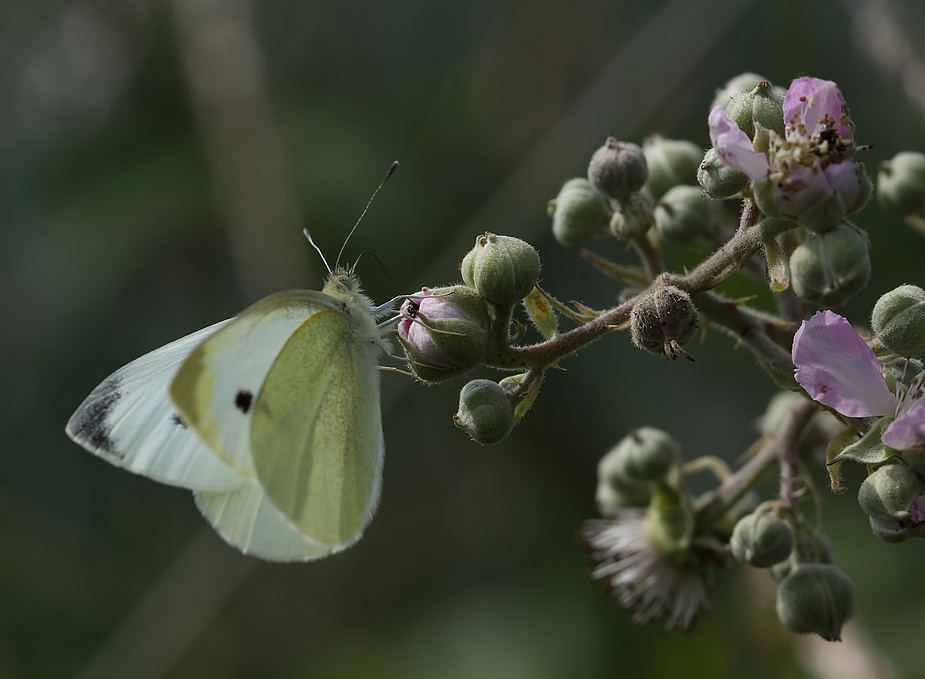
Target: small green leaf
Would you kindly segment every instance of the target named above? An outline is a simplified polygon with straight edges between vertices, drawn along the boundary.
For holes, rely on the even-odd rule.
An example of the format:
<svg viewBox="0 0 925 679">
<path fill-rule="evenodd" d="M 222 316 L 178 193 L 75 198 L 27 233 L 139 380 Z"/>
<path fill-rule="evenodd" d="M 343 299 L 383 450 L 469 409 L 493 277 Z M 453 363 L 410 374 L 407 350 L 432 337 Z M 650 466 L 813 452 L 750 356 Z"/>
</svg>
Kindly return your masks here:
<svg viewBox="0 0 925 679">
<path fill-rule="evenodd" d="M 550 339 L 557 335 L 557 320 L 555 312 L 545 294 L 535 286 L 523 301 L 524 306 L 530 318 L 545 338 Z"/>
</svg>

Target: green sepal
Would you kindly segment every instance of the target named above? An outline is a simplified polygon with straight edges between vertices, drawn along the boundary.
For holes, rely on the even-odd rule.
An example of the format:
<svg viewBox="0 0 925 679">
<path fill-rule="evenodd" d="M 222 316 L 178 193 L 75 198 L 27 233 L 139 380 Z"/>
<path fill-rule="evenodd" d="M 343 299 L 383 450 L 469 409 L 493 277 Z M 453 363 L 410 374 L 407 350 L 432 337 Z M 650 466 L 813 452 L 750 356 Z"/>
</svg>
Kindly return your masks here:
<svg viewBox="0 0 925 679">
<path fill-rule="evenodd" d="M 556 314 L 549 300 L 546 296 L 538 287 L 534 287 L 530 293 L 524 298 L 523 303 L 526 310 L 530 318 L 541 333 L 546 339 L 550 339 L 558 335 Z"/>
<path fill-rule="evenodd" d="M 899 452 L 885 445 L 882 441 L 882 436 L 886 428 L 895 418 L 885 415 L 861 439 L 843 449 L 841 453 L 832 458 L 830 463 L 839 463 L 847 460 L 863 464 L 874 465 L 881 464 L 894 457 L 898 456 Z"/>
<path fill-rule="evenodd" d="M 790 285 L 790 277 L 789 258 L 774 236 L 767 235 L 762 238 L 767 265 L 768 276 L 770 283 L 770 287 L 773 292 L 782 292 L 788 289 Z"/>
<path fill-rule="evenodd" d="M 533 382 L 525 393 L 520 395 L 514 406 L 513 426 L 516 426 L 533 404 L 538 394 L 542 381 L 538 379 Z M 509 394 L 518 390 L 527 374 L 526 372 L 503 378 L 499 383 L 502 388 Z"/>
<path fill-rule="evenodd" d="M 843 483 L 842 475 L 840 470 L 841 462 L 836 460 L 840 455 L 851 443 L 855 439 L 857 432 L 854 428 L 848 427 L 834 437 L 828 444 L 826 450 L 826 467 L 829 477 L 830 489 L 833 493 L 840 494 L 846 491 L 847 487 Z"/>
</svg>

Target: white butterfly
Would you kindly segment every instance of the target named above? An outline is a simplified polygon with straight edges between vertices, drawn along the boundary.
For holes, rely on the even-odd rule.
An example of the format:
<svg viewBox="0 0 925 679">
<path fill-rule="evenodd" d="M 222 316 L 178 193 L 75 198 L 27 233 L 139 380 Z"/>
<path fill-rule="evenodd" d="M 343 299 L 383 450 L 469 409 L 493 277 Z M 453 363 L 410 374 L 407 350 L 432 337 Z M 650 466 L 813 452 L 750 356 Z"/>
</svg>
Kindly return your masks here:
<svg viewBox="0 0 925 679">
<path fill-rule="evenodd" d="M 224 539 L 243 552 L 271 560 L 290 561 L 316 559 L 345 549 L 359 539 L 375 511 L 379 497 L 384 449 L 379 401 L 378 356 L 390 348 L 384 336 L 393 322 L 376 320 L 389 312 L 399 298 L 377 308 L 363 293 L 352 270 L 332 271 L 322 291 L 288 291 L 266 297 L 232 319 L 211 326 L 147 354 L 116 371 L 89 395 L 67 423 L 66 432 L 76 443 L 112 463 L 161 482 L 192 489 L 199 509 Z"/>
</svg>

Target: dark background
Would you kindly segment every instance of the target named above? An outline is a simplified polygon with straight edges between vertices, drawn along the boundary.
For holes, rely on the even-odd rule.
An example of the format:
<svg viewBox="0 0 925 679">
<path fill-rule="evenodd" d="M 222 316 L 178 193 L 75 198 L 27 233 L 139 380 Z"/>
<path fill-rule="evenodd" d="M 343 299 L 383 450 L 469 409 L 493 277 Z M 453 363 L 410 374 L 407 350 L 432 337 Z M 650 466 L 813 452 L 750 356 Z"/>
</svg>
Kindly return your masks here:
<svg viewBox="0 0 925 679">
<path fill-rule="evenodd" d="M 425 389 L 396 374 L 382 376 L 387 455 L 382 504 L 363 541 L 339 556 L 307 565 L 276 565 L 251 560 L 226 547 L 199 517 L 189 493 L 128 474 L 89 455 L 65 438 L 63 424 L 87 393 L 111 371 L 147 351 L 234 313 L 276 289 L 321 287 L 323 268 L 300 234 L 306 224 L 331 259 L 392 160 L 402 162 L 346 248 L 348 262 L 364 250 L 375 252 L 402 292 L 452 282 L 475 235 L 487 230 L 525 238 L 542 252 L 544 286 L 560 297 L 603 308 L 619 291 L 552 239 L 544 207 L 565 179 L 583 174 L 589 156 L 609 133 L 636 143 L 652 131 L 708 146 L 706 115 L 714 90 L 739 71 L 754 70 L 782 85 L 804 73 L 838 81 L 851 108 L 860 142 L 873 144 L 867 168 L 903 149 L 925 150 L 925 13 L 919 3 L 898 1 L 602 0 L 490 2 L 232 0 L 0 2 L 0 288 L 6 314 L 0 329 L 0 677 L 314 677 L 328 678 L 813 677 L 813 662 L 849 678 L 837 665 L 861 650 L 905 677 L 921 672 L 922 543 L 889 546 L 874 539 L 852 493 L 828 499 L 827 527 L 840 565 L 856 581 L 860 612 L 843 645 L 816 644 L 783 632 L 773 613 L 774 589 L 766 573 L 739 568 L 720 574 L 713 608 L 690 634 L 663 634 L 658 623 L 639 630 L 587 576 L 589 565 L 575 537 L 578 523 L 594 516 L 595 461 L 631 427 L 661 426 L 681 441 L 687 458 L 711 453 L 734 461 L 756 437 L 753 424 L 773 390 L 746 352 L 716 332 L 690 348 L 697 363 L 661 361 L 632 349 L 625 332 L 606 338 L 551 373 L 533 410 L 506 442 L 486 449 L 471 443 L 450 421 L 463 380 Z M 874 276 L 868 289 L 840 311 L 862 325 L 878 295 L 901 283 L 923 283 L 924 239 L 872 204 L 856 220 L 871 233 Z M 358 267 L 370 295 L 381 302 L 397 292 L 372 257 Z M 670 251 L 676 266 L 696 264 L 698 252 Z M 621 247 L 601 245 L 600 252 L 629 263 Z"/>
</svg>

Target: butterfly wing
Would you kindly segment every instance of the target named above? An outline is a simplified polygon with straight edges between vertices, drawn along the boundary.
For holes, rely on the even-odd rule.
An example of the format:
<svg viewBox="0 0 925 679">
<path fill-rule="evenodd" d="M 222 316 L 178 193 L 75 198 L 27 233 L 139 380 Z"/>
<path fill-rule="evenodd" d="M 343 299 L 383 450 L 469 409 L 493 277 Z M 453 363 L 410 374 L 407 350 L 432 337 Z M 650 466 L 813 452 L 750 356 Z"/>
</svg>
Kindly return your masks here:
<svg viewBox="0 0 925 679">
<path fill-rule="evenodd" d="M 136 359 L 111 375 L 86 398 L 67 423 L 66 432 L 71 439 L 86 449 L 113 464 L 163 483 L 192 489 L 217 490 L 232 488 L 241 483 L 242 477 L 221 460 L 188 425 L 168 396 L 168 388 L 180 366 L 201 343 L 229 322 L 224 321 L 187 336 Z"/>
<path fill-rule="evenodd" d="M 371 518 L 379 497 L 383 448 L 376 359 L 381 345 L 369 307 L 312 291 L 291 291 L 269 297 L 255 305 L 200 345 L 178 372 L 170 393 L 184 417 L 221 456 L 254 480 L 227 493 L 203 493 L 196 496 L 201 510 L 226 540 L 246 552 L 280 560 L 317 558 L 355 542 Z"/>
<path fill-rule="evenodd" d="M 289 520 L 279 511 L 258 483 L 249 482 L 232 491 L 224 492 L 195 492 L 197 507 L 213 527 L 228 543 L 247 554 L 268 560 L 285 562 L 314 560 L 327 556 L 347 547 L 353 542 L 338 546 L 326 545 L 310 540 Z"/>
<path fill-rule="evenodd" d="M 170 387 L 170 397 L 189 424 L 226 462 L 247 478 L 254 479 L 256 474 L 251 454 L 250 433 L 254 402 L 279 352 L 296 330 L 311 316 L 331 306 L 331 301 L 321 292 L 294 290 L 272 295 L 254 304 L 198 346 L 180 368 Z"/>
<path fill-rule="evenodd" d="M 275 505 L 310 539 L 334 546 L 354 541 L 368 524 L 378 502 L 384 449 L 379 401 L 378 352 L 378 331 L 367 333 L 363 324 L 354 323 L 353 315 L 365 313 L 362 307 L 323 310 L 306 321 L 284 346 L 267 377 L 256 403 L 251 431 L 251 445 L 258 478 Z"/>
</svg>

